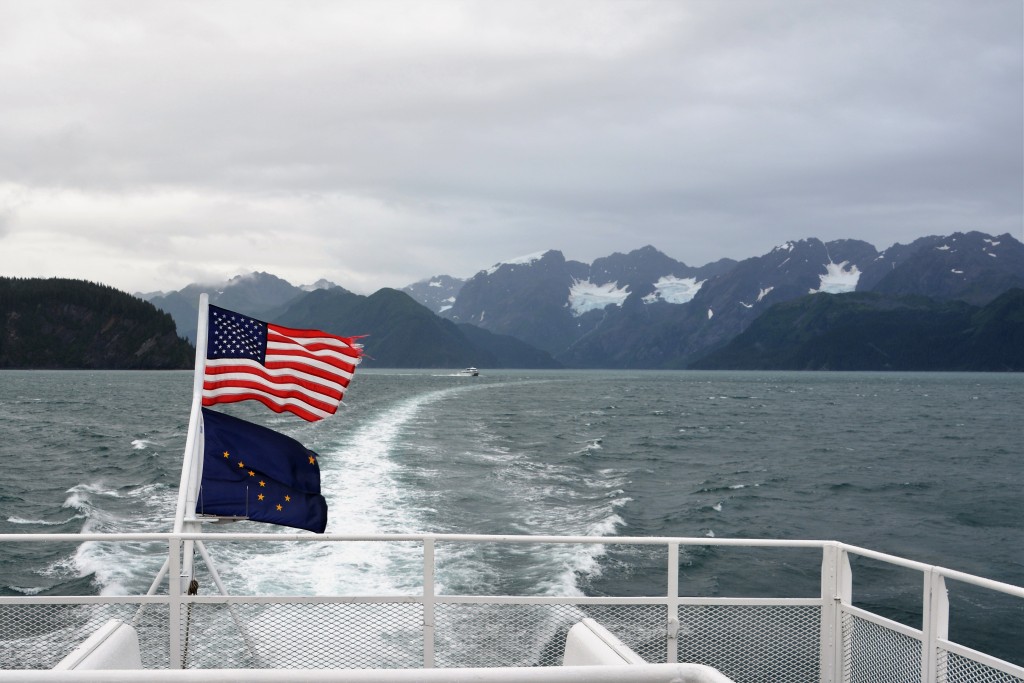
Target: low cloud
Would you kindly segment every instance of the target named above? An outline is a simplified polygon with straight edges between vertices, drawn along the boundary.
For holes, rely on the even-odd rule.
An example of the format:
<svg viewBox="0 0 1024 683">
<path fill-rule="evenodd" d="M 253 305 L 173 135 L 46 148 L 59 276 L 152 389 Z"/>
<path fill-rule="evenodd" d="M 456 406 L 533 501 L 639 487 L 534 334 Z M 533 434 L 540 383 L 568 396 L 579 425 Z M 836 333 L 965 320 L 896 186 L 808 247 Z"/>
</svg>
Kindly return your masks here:
<svg viewBox="0 0 1024 683">
<path fill-rule="evenodd" d="M 725 256 L 743 259 L 800 236 L 863 238 L 881 248 L 927 234 L 973 229 L 1022 234 L 1022 9 L 1020 3 L 759 1 L 625 2 L 612 1 L 379 3 L 249 2 L 134 4 L 95 2 L 7 3 L 0 7 L 0 58 L 6 77 L 0 96 L 0 197 L 19 196 L 18 205 L 0 202 L 0 267 L 6 274 L 86 277 L 131 290 L 180 288 L 193 273 L 232 275 L 247 267 L 308 283 L 323 276 L 362 293 L 443 273 L 465 276 L 507 257 L 553 248 L 581 261 L 650 244 L 694 266 Z M 40 235 L 75 248 L 44 246 Z"/>
</svg>

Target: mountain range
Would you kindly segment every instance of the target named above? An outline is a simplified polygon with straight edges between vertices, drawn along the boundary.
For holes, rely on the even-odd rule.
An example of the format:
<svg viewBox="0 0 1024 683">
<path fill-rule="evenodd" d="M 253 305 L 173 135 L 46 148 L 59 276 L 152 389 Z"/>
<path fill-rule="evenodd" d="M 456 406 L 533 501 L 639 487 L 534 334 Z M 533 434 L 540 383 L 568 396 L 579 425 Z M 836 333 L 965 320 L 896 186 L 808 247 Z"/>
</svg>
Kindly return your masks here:
<svg viewBox="0 0 1024 683">
<path fill-rule="evenodd" d="M 382 367 L 496 367 L 685 368 L 726 347 L 772 307 L 788 303 L 807 306 L 852 293 L 873 293 L 872 305 L 881 309 L 912 296 L 935 302 L 957 302 L 973 310 L 985 306 L 1009 290 L 1024 287 L 1024 245 L 1009 234 L 997 236 L 972 232 L 926 237 L 880 251 L 867 242 L 852 240 L 823 241 L 813 238 L 787 242 L 765 254 L 740 261 L 724 259 L 694 268 L 649 246 L 600 258 L 589 264 L 565 259 L 560 251 L 552 250 L 496 264 L 465 280 L 441 274 L 399 289 L 383 289 L 369 296 L 357 295 L 327 281 L 303 289 L 267 273 L 250 273 L 216 286 L 191 285 L 177 292 L 139 295 L 172 315 L 182 335 L 194 340 L 198 292 L 209 291 L 213 303 L 256 317 L 288 325 L 317 327 L 343 335 L 370 334 L 364 341 L 370 363 Z M 942 317 L 937 308 L 919 315 Z"/>
</svg>

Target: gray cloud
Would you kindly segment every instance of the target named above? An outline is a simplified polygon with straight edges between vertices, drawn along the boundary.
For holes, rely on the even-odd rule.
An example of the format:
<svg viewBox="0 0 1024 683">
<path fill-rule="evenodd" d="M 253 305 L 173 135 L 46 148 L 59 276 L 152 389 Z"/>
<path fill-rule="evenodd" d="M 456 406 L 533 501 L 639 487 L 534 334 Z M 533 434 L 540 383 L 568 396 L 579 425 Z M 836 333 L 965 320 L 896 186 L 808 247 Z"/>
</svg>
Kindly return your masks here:
<svg viewBox="0 0 1024 683">
<path fill-rule="evenodd" d="M 814 0 L 649 2 L 564 0 L 552 2 L 214 2 L 210 3 L 52 2 L 0 4 L 0 108 L 0 198 L 19 196 L 0 233 L 0 269 L 7 274 L 86 277 L 130 289 L 178 288 L 201 276 L 225 277 L 247 268 L 267 269 L 299 283 L 327 276 L 358 292 L 403 284 L 437 273 L 468 275 L 501 259 L 555 247 L 580 261 L 649 244 L 691 264 L 756 255 L 792 237 L 861 238 L 883 247 L 926 234 L 973 229 L 1022 235 L 1024 92 L 1020 2 L 929 0 L 822 3 Z"/>
</svg>

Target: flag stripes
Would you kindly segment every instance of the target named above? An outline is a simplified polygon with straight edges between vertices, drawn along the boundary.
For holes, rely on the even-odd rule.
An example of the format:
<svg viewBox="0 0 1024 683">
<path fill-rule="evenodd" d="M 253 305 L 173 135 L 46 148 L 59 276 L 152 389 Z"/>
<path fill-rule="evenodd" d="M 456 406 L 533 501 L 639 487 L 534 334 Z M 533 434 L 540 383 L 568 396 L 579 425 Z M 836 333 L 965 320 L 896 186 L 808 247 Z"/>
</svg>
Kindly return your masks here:
<svg viewBox="0 0 1024 683">
<path fill-rule="evenodd" d="M 210 330 L 204 379 L 203 406 L 247 400 L 258 400 L 275 412 L 291 412 L 309 421 L 319 420 L 336 412 L 360 359 L 361 349 L 354 339 L 336 336 L 317 330 L 294 329 L 266 323 L 210 305 L 209 326 Z"/>
</svg>

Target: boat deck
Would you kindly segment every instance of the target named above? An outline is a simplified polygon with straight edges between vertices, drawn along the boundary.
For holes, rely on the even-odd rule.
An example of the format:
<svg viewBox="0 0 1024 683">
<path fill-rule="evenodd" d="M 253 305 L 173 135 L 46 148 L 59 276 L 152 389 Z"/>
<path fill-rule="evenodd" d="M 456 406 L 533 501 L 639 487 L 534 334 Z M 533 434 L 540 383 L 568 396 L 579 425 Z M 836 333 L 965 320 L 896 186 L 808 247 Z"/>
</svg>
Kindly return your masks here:
<svg viewBox="0 0 1024 683">
<path fill-rule="evenodd" d="M 657 675 L 679 675 L 678 663 L 710 666 L 733 681 L 967 681 L 1024 682 L 1024 667 L 950 641 L 949 586 L 982 590 L 1021 608 L 1024 588 L 835 542 L 690 538 L 565 537 L 414 534 L 376 536 L 204 533 L 200 534 L 90 534 L 0 535 L 0 547 L 26 543 L 124 543 L 166 553 L 169 581 L 155 581 L 149 595 L 0 595 L 0 681 L 20 672 L 52 669 L 89 635 L 114 618 L 132 626 L 137 631 L 143 669 L 212 681 L 228 670 L 292 679 L 307 670 L 333 672 L 331 680 L 402 680 L 400 670 L 419 670 L 420 680 L 443 680 L 423 670 L 458 669 L 468 676 L 477 669 L 488 669 L 491 677 L 465 680 L 584 680 L 565 678 L 577 667 L 561 667 L 567 632 L 583 619 L 595 619 L 646 663 L 662 665 Z M 518 547 L 523 557 L 544 544 L 576 545 L 655 546 L 664 557 L 664 594 L 643 596 L 519 595 L 452 594 L 436 590 L 437 557 L 453 548 Z M 214 562 L 220 545 L 283 543 L 283 552 L 311 542 L 310 553 L 328 543 L 401 544 L 422 562 L 422 582 L 407 595 L 227 595 Z M 800 597 L 741 597 L 688 595 L 690 586 L 680 590 L 680 549 L 711 548 L 722 551 L 769 547 L 794 554 L 794 563 L 814 556 L 821 583 L 816 595 Z M 918 574 L 922 611 L 910 626 L 855 605 L 853 557 Z M 194 547 L 199 591 L 189 595 L 189 562 Z M 533 668 L 529 678 L 501 678 Z M 758 572 L 757 566 L 738 566 L 738 570 Z"/>
</svg>

